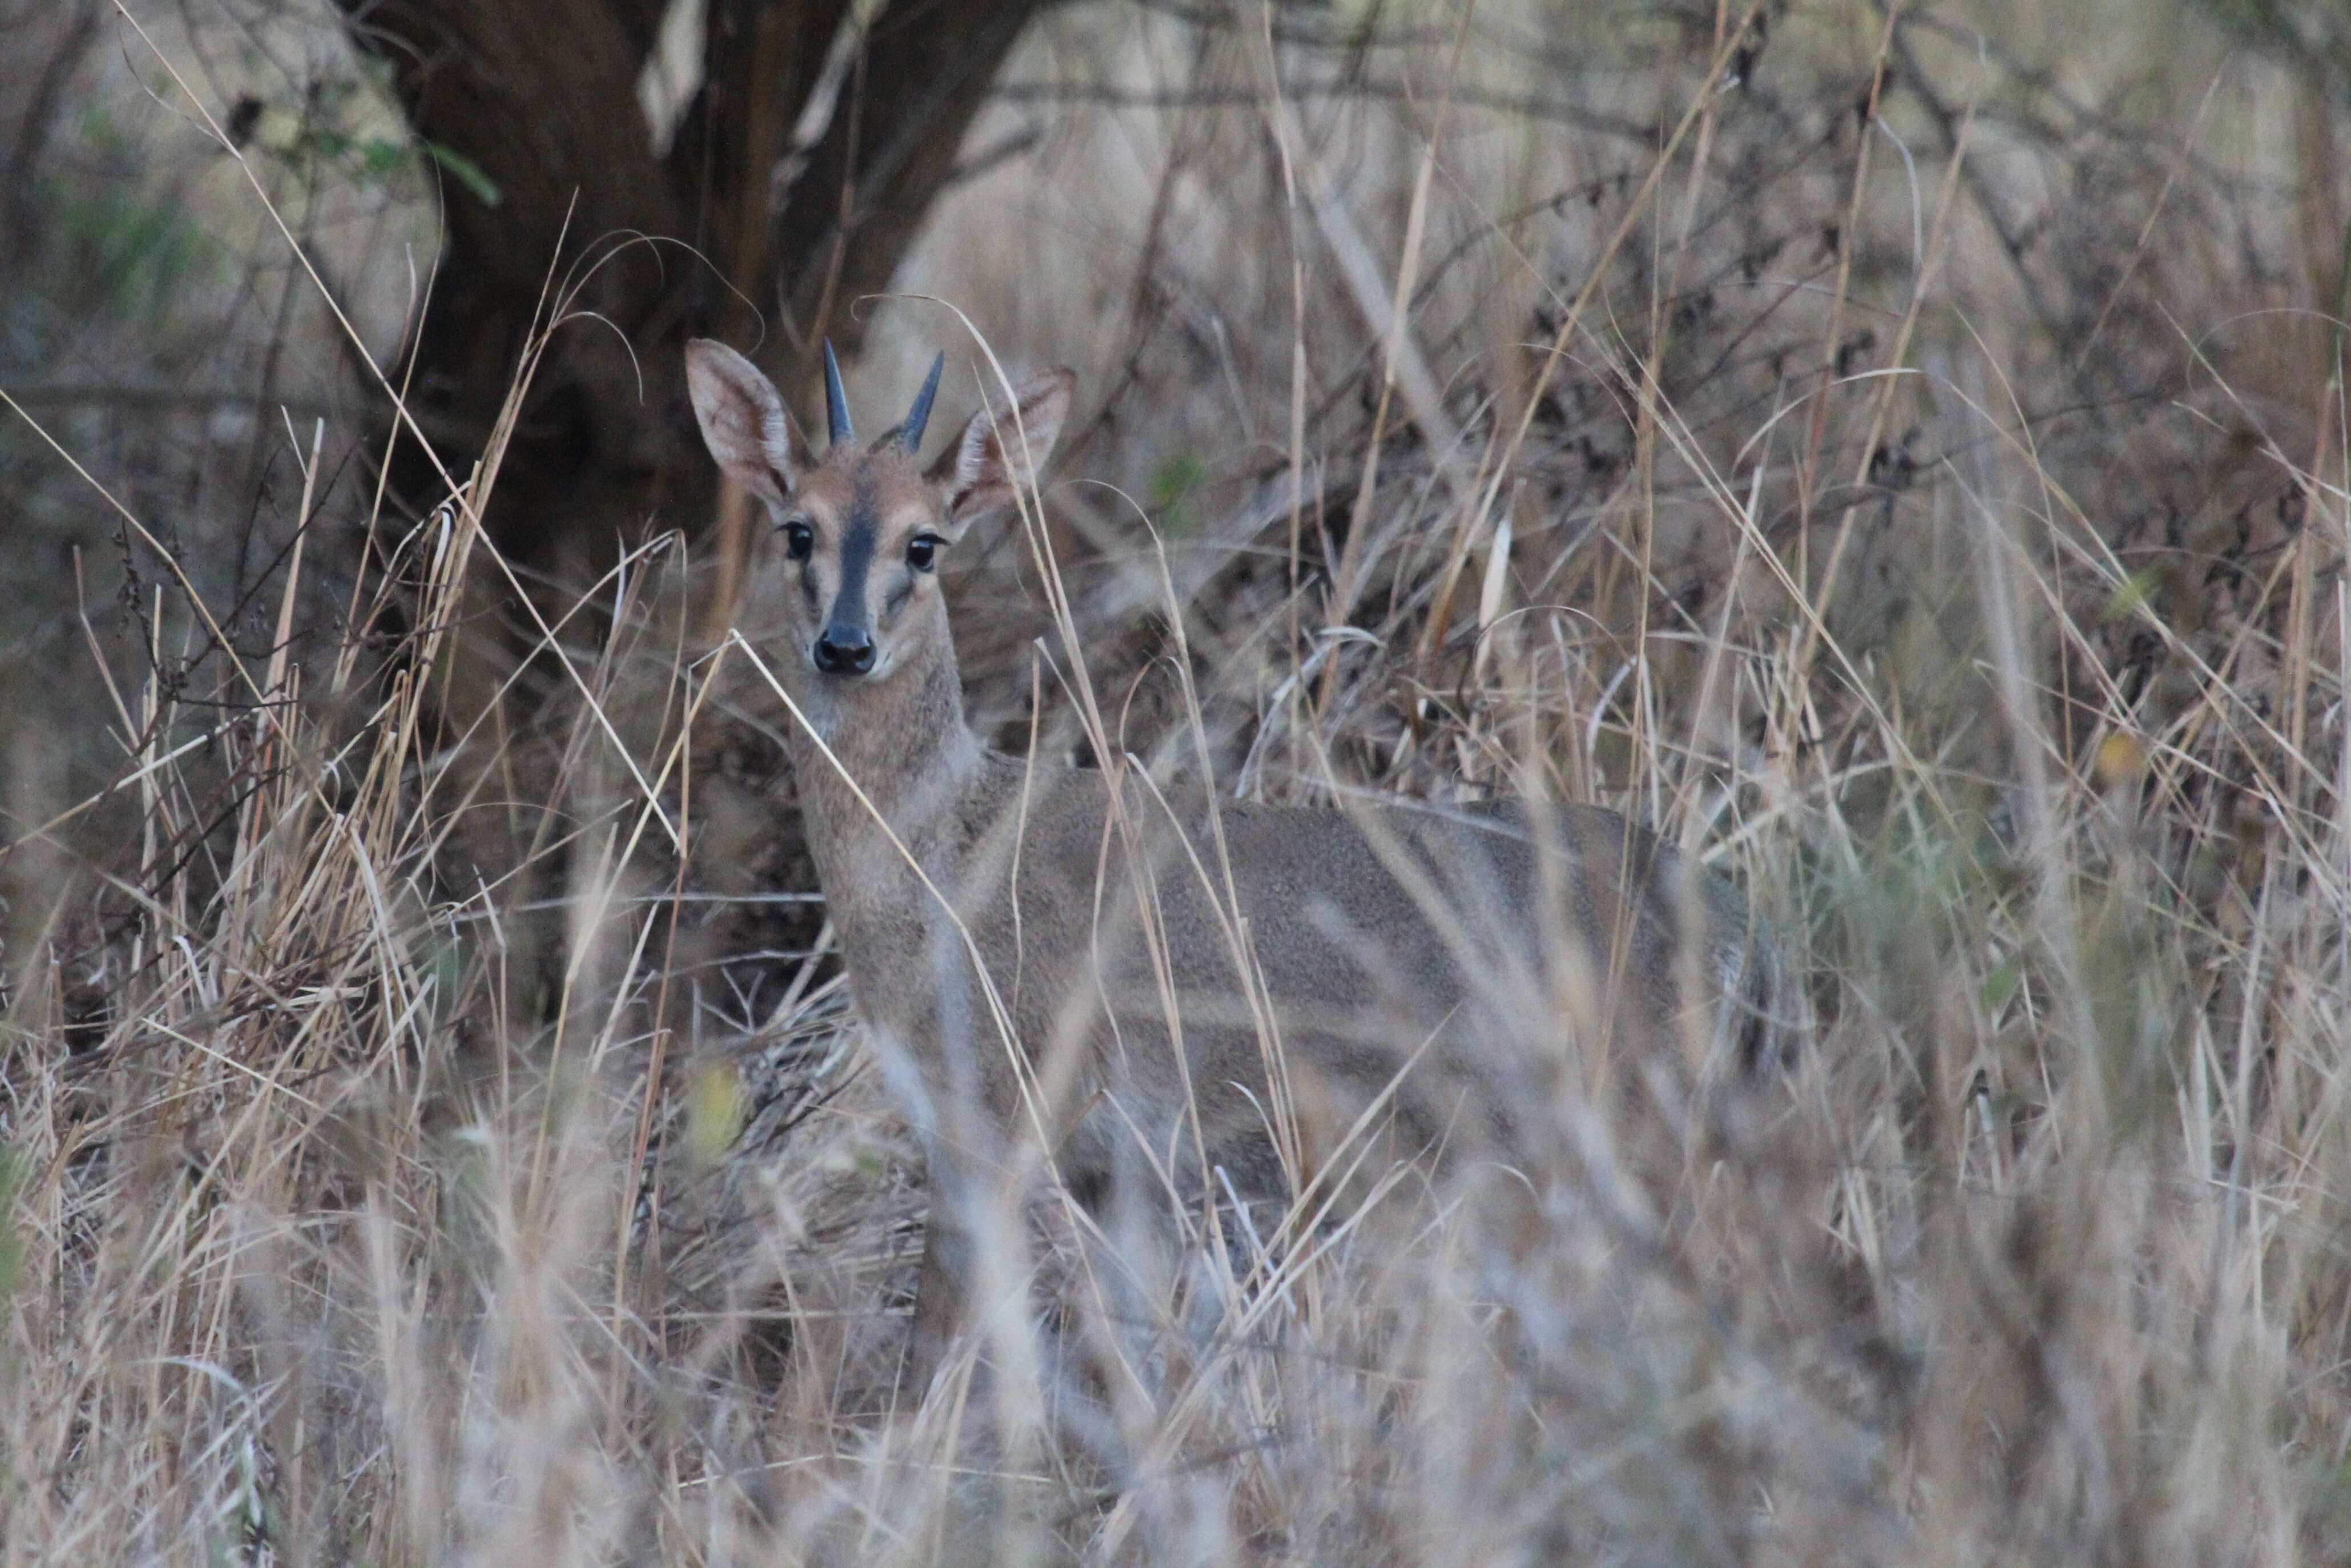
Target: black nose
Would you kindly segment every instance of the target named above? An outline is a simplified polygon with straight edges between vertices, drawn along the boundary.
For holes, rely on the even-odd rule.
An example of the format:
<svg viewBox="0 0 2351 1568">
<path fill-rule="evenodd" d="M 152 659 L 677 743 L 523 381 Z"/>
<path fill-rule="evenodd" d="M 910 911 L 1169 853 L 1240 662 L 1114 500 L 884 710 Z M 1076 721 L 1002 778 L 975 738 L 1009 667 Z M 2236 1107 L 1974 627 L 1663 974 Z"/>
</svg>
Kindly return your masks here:
<svg viewBox="0 0 2351 1568">
<path fill-rule="evenodd" d="M 844 628 L 828 628 L 818 639 L 814 647 L 815 663 L 820 671 L 833 674 L 863 674 L 870 672 L 874 663 L 875 648 L 870 636 L 863 629 Z"/>
</svg>

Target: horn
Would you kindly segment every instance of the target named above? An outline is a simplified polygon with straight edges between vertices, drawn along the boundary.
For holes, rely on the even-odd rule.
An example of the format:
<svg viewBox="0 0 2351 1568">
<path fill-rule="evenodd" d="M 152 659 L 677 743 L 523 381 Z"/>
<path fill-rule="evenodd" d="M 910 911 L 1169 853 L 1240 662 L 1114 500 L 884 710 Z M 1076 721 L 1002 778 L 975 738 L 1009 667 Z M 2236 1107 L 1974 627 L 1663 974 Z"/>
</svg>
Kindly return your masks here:
<svg viewBox="0 0 2351 1568">
<path fill-rule="evenodd" d="M 831 445 L 854 443 L 854 435 L 837 360 L 828 338 L 823 343 L 823 360 L 825 372 L 829 441 Z"/>
<path fill-rule="evenodd" d="M 935 396 L 943 373 L 945 356 L 942 350 L 935 357 L 925 380 L 900 427 L 899 443 L 902 450 L 909 455 L 916 454 L 921 444 Z"/>
</svg>

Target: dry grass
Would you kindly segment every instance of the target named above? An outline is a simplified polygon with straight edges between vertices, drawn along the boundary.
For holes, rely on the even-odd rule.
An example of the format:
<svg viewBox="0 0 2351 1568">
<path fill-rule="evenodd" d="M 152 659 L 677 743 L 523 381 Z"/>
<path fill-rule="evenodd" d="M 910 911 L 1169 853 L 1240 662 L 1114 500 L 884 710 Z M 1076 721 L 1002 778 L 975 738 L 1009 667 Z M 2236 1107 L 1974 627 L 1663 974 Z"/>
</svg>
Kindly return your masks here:
<svg viewBox="0 0 2351 1568">
<path fill-rule="evenodd" d="M 1021 745 L 1188 746 L 1182 674 L 1225 783 L 1244 792 L 1551 790 L 1627 806 L 1733 871 L 1776 920 L 1810 993 L 1802 1048 L 1761 1103 L 1679 1095 L 1663 1077 L 1600 1095 L 1570 1059 L 1515 1201 L 1432 1192 L 1407 1231 L 1337 1213 L 1271 1236 L 1198 1214 L 1113 1279 L 1050 1181 L 1004 1245 L 1040 1307 L 1036 1377 L 955 1385 L 917 1409 L 890 1390 L 923 1210 L 919 1167 L 812 934 L 756 680 L 686 639 L 696 583 L 666 545 L 601 583 L 477 735 L 447 734 L 438 708 L 486 555 L 471 526 L 495 465 L 421 522 L 373 517 L 391 565 L 363 580 L 339 648 L 309 660 L 162 657 L 204 611 L 169 588 L 142 601 L 150 656 L 104 659 L 120 782 L 85 807 L 12 778 L 0 1100 L 0 1558 L 26 1562 L 2337 1562 L 2351 1560 L 2351 952 L 2345 443 L 2334 331 L 2304 311 L 2341 284 L 2334 89 L 2224 49 L 2189 16 L 2107 6 L 2107 47 L 2043 58 L 2029 21 L 1993 5 L 1927 7 L 1897 32 L 1865 5 L 1780 11 L 1758 59 L 1722 18 L 1642 15 L 1577 62 L 1527 47 L 1606 18 L 1537 5 L 1484 9 L 1450 78 L 1456 12 L 1391 16 L 1424 42 L 1362 56 L 1288 42 L 1276 108 L 1257 15 L 1220 27 L 1076 12 L 1017 60 L 1003 118 L 1045 117 L 1042 161 L 979 176 L 946 208 L 907 284 L 964 303 L 1008 353 L 1074 361 L 1101 402 L 1061 473 L 1118 485 L 1049 488 L 1053 529 L 973 551 L 956 613 L 979 711 Z M 902 305 L 862 375 L 880 376 L 924 316 Z M 1120 732 L 1086 736 L 1067 691 L 1086 678 Z M 1540 88 L 1583 117 L 1572 128 L 1497 102 Z M 1709 56 L 1740 62 L 1752 85 L 1707 94 Z M 1530 1009 L 1523 1048 L 1554 1051 L 1557 1020 Z M 1883 127 L 1855 142 L 1874 80 Z"/>
</svg>

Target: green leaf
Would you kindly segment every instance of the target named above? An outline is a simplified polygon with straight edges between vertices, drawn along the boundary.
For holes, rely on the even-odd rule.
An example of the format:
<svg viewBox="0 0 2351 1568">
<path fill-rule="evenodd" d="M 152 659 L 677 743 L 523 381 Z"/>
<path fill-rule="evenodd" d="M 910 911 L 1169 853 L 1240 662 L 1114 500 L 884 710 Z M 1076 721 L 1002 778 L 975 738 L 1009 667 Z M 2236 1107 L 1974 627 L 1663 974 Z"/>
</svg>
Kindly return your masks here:
<svg viewBox="0 0 2351 1568">
<path fill-rule="evenodd" d="M 502 202 L 502 193 L 499 188 L 475 162 L 444 145 L 428 139 L 421 139 L 424 151 L 440 166 L 462 183 L 486 206 L 496 208 Z"/>
<path fill-rule="evenodd" d="M 1209 476 L 1207 464 L 1192 453 L 1178 451 L 1164 458 L 1152 476 L 1147 497 L 1148 507 L 1163 532 L 1173 535 L 1187 534 L 1194 527 L 1192 499 Z"/>
<path fill-rule="evenodd" d="M 2105 609 L 2105 619 L 2112 620 L 2126 617 L 2148 602 L 2160 586 L 2160 579 L 2152 571 L 2141 570 L 2131 573 L 2114 591 Z"/>
<path fill-rule="evenodd" d="M 687 1101 L 687 1145 L 705 1166 L 715 1164 L 742 1131 L 746 1106 L 738 1077 L 732 1066 L 713 1064 L 697 1071 L 690 1081 Z"/>
</svg>

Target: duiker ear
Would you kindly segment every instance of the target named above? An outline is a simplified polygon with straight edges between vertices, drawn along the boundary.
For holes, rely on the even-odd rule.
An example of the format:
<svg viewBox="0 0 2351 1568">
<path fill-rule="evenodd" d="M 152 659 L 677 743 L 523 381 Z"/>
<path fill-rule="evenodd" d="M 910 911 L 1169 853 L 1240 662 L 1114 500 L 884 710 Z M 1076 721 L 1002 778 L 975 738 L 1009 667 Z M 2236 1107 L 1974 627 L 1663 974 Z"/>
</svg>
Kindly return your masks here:
<svg viewBox="0 0 2351 1568">
<path fill-rule="evenodd" d="M 793 483 L 789 424 L 782 401 L 769 380 L 739 353 L 710 339 L 691 340 L 685 350 L 689 392 L 706 446 L 725 475 L 751 494 L 781 510 Z"/>
<path fill-rule="evenodd" d="M 1037 474 L 1054 446 L 1071 403 L 1076 378 L 1072 371 L 1061 367 L 1040 373 L 1015 388 L 1017 414 L 982 409 L 969 422 L 960 442 L 934 467 L 933 476 L 943 490 L 947 521 L 959 529 L 985 512 L 1011 502 L 1017 488 L 1034 488 Z"/>
</svg>

